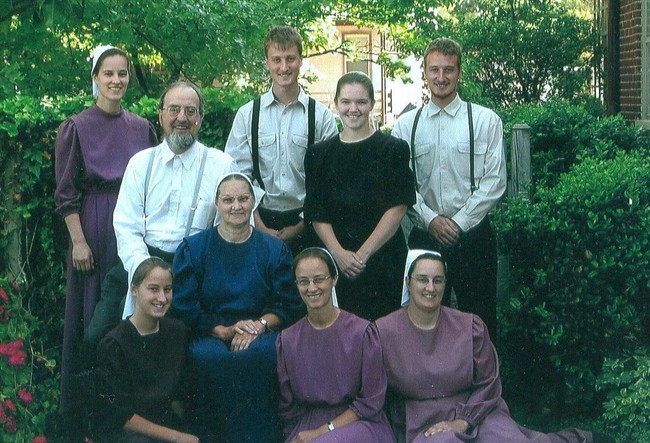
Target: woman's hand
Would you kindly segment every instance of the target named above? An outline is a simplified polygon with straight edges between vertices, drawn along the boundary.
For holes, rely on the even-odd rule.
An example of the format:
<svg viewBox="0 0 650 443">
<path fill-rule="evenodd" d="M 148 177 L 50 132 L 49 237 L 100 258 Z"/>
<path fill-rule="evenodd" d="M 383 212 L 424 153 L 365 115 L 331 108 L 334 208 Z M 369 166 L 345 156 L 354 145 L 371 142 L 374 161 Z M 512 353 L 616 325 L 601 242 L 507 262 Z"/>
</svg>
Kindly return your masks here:
<svg viewBox="0 0 650 443">
<path fill-rule="evenodd" d="M 177 436 L 173 441 L 176 443 L 199 443 L 199 438 L 193 435 L 180 432 L 179 431 Z"/>
<path fill-rule="evenodd" d="M 303 431 L 299 432 L 293 439 L 290 443 L 306 443 L 310 442 L 323 434 L 317 429 L 311 430 Z"/>
<path fill-rule="evenodd" d="M 246 333 L 254 335 L 260 335 L 264 333 L 264 329 L 258 326 L 259 321 L 252 320 L 243 320 L 239 321 L 233 325 L 234 330 L 235 334 L 242 334 Z"/>
<path fill-rule="evenodd" d="M 343 249 L 338 250 L 340 251 L 333 252 L 333 256 L 340 270 L 347 278 L 352 279 L 357 278 L 365 269 L 365 262 L 354 252 Z"/>
<path fill-rule="evenodd" d="M 235 333 L 235 334 L 231 342 L 230 349 L 233 352 L 235 352 L 247 349 L 253 341 L 260 336 L 256 334 L 251 334 L 247 332 L 241 333 Z"/>
<path fill-rule="evenodd" d="M 72 243 L 72 248 L 71 257 L 72 255 L 73 268 L 78 271 L 87 272 L 91 272 L 94 268 L 94 261 L 92 251 L 87 243 L 84 238 L 84 240 Z"/>
<path fill-rule="evenodd" d="M 466 421 L 461 419 L 457 419 L 452 421 L 443 421 L 436 424 L 430 427 L 425 433 L 425 437 L 429 437 L 440 432 L 451 431 L 458 433 L 464 433 L 468 428 L 470 424 Z"/>
</svg>

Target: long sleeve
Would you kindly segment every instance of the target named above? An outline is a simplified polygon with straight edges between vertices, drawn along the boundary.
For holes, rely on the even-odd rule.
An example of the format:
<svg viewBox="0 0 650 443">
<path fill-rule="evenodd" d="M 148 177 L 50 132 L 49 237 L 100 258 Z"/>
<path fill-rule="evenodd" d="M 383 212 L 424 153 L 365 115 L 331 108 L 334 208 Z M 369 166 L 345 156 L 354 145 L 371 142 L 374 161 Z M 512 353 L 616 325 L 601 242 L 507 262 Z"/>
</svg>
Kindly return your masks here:
<svg viewBox="0 0 650 443">
<path fill-rule="evenodd" d="M 129 378 L 130 373 L 127 369 L 129 364 L 117 341 L 111 337 L 105 337 L 99 344 L 97 349 L 98 371 L 97 382 L 98 402 L 96 407 L 99 413 L 101 427 L 108 430 L 121 429 L 128 420 L 137 412 L 132 397 L 133 390 L 132 382 Z"/>
<path fill-rule="evenodd" d="M 474 227 L 487 216 L 488 212 L 494 207 L 505 191 L 507 182 L 505 152 L 503 144 L 503 125 L 497 115 L 491 112 L 485 112 L 484 121 L 477 122 L 486 127 L 487 149 L 485 154 L 484 173 L 476 184 L 477 188 L 473 194 L 468 198 L 463 206 L 452 218 L 465 232 Z"/>
<path fill-rule="evenodd" d="M 293 259 L 290 251 L 287 245 L 283 242 L 276 262 L 271 264 L 270 282 L 271 284 L 271 298 L 269 303 L 263 310 L 263 314 L 268 313 L 272 313 L 281 318 L 283 322 L 282 326 L 285 327 L 292 324 L 306 313 L 304 305 L 299 295 L 294 281 L 292 267 Z"/>
<path fill-rule="evenodd" d="M 280 396 L 279 403 L 279 414 L 284 424 L 283 431 L 285 435 L 289 435 L 294 428 L 297 422 L 305 413 L 305 407 L 296 400 L 294 396 L 286 365 L 286 361 L 284 349 L 282 342 L 282 333 L 279 333 L 276 339 L 277 369 Z"/>
<path fill-rule="evenodd" d="M 474 315 L 472 325 L 473 349 L 473 375 L 472 392 L 466 402 L 458 404 L 456 408 L 456 418 L 468 421 L 472 427 L 476 427 L 498 404 L 501 399 L 501 383 L 500 379 L 497 354 L 491 341 L 484 323 L 479 317 Z"/>
<path fill-rule="evenodd" d="M 240 108 L 237 112 L 229 135 L 225 147 L 224 151 L 234 159 L 241 172 L 252 179 L 253 175 L 252 159 L 251 148 L 249 143 L 251 122 L 250 117 L 252 107 L 252 103 L 248 103 Z M 255 185 L 259 185 L 256 181 Z"/>
<path fill-rule="evenodd" d="M 385 399 L 387 384 L 387 377 L 382 359 L 382 353 L 379 335 L 377 328 L 374 323 L 370 323 L 365 331 L 362 345 L 363 349 L 362 354 L 362 368 L 360 376 L 361 383 L 361 387 L 355 399 L 352 401 L 351 408 L 359 416 L 372 421 L 378 421 L 382 418 L 383 407 Z"/>
<path fill-rule="evenodd" d="M 154 147 L 137 154 L 129 162 L 125 171 L 123 179 L 118 196 L 113 220 L 117 242 L 118 254 L 130 276 L 141 262 L 150 257 L 144 240 L 145 236 L 144 189 L 148 158 L 156 153 Z"/>
<path fill-rule="evenodd" d="M 60 125 L 55 144 L 55 170 L 56 180 L 55 201 L 57 213 L 63 217 L 75 213 L 79 213 L 81 202 L 81 192 L 79 188 L 79 175 L 83 168 L 83 160 L 80 147 L 79 137 L 74 123 L 70 118 Z"/>
<path fill-rule="evenodd" d="M 198 249 L 190 246 L 188 239 L 184 239 L 176 251 L 173 264 L 174 285 L 173 308 L 174 316 L 182 320 L 196 335 L 203 336 L 210 335 L 212 330 L 216 325 L 225 324 L 225 319 L 215 313 L 210 313 L 202 307 L 201 298 L 203 292 L 202 283 L 204 276 L 201 253 Z M 204 241 L 208 242 L 207 237 L 202 234 L 198 234 Z"/>
</svg>

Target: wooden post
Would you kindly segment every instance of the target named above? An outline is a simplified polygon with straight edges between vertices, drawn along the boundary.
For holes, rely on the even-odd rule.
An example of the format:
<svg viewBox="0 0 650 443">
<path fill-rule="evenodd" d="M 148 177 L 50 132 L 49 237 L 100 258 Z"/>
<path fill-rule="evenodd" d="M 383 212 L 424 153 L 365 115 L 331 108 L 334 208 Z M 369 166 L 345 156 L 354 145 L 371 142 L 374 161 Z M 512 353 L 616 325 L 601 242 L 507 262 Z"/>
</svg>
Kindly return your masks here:
<svg viewBox="0 0 650 443">
<path fill-rule="evenodd" d="M 517 124 L 513 126 L 512 133 L 511 163 L 512 167 L 509 190 L 509 196 L 516 196 L 522 194 L 529 196 L 530 186 L 532 178 L 531 167 L 530 140 L 531 127 L 525 124 Z"/>
</svg>

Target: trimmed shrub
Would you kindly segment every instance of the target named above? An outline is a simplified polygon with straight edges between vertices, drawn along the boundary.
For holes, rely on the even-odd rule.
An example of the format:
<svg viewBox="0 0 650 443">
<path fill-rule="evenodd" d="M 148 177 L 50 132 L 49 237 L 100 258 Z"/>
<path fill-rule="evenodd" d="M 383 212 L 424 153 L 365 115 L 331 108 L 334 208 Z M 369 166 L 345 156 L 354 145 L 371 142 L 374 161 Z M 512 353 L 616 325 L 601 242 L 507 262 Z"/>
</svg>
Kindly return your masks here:
<svg viewBox="0 0 650 443">
<path fill-rule="evenodd" d="M 597 387 L 602 391 L 607 393 L 607 400 L 604 404 L 604 412 L 602 416 L 603 429 L 607 429 L 612 435 L 616 435 L 619 442 L 650 442 L 650 347 L 640 349 L 631 356 L 618 358 L 605 358 L 602 373 L 598 380 Z"/>
<path fill-rule="evenodd" d="M 501 352 L 506 362 L 504 372 L 513 393 L 544 409 L 559 414 L 597 414 L 593 406 L 601 403 L 603 395 L 594 389 L 605 357 L 635 350 L 649 336 L 650 242 L 650 162 L 645 155 L 621 153 L 612 159 L 586 159 L 568 173 L 561 176 L 553 188 L 540 187 L 532 202 L 524 198 L 513 198 L 500 206 L 495 215 L 495 228 L 499 237 L 501 250 L 510 257 L 510 296 L 500 314 Z"/>
</svg>

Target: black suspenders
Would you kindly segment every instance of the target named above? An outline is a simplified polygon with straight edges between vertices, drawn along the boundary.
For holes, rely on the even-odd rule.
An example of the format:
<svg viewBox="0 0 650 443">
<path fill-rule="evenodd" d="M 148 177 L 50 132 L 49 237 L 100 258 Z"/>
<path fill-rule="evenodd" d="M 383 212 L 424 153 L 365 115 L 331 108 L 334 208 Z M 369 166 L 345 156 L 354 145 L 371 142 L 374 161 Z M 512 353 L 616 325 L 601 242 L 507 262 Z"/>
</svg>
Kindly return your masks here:
<svg viewBox="0 0 650 443">
<path fill-rule="evenodd" d="M 259 118 L 260 114 L 261 98 L 259 97 L 253 101 L 253 110 L 251 124 L 251 143 L 253 170 L 253 177 L 264 191 L 265 187 L 261 175 L 259 161 Z M 311 97 L 309 97 L 308 106 L 308 147 L 314 144 L 315 138 L 315 109 L 316 101 Z"/>
<path fill-rule="evenodd" d="M 470 150 L 470 180 L 471 178 L 470 188 L 472 194 L 476 189 L 474 171 L 474 131 L 471 102 L 467 101 L 468 123 Z M 411 151 L 411 163 L 416 185 L 416 190 L 419 190 L 416 168 L 415 153 L 415 139 L 416 131 L 423 107 L 418 109 L 415 117 L 412 130 L 410 147 Z"/>
</svg>

